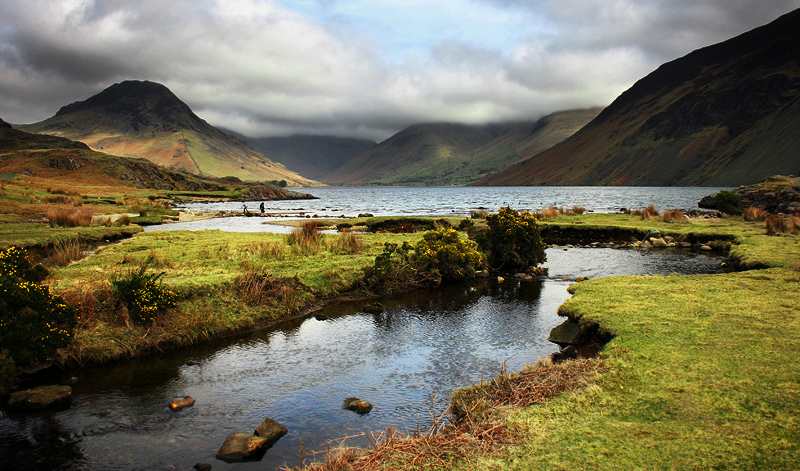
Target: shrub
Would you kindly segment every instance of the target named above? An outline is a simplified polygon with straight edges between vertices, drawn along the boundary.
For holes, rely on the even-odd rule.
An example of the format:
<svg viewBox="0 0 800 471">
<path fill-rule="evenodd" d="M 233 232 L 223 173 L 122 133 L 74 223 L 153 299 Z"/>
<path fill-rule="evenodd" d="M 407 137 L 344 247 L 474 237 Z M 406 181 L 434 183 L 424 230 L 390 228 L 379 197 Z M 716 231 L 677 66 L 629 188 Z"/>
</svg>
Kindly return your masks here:
<svg viewBox="0 0 800 471">
<path fill-rule="evenodd" d="M 430 273 L 433 279 L 440 278 L 445 282 L 450 282 L 474 278 L 476 270 L 481 266 L 481 254 L 475 250 L 475 243 L 468 240 L 462 240 L 457 231 L 451 228 L 445 228 L 426 233 L 414 248 L 416 255 L 415 269 Z"/>
<path fill-rule="evenodd" d="M 451 227 L 427 232 L 415 246 L 405 241 L 402 245 L 386 243 L 383 252 L 376 257 L 374 265 L 365 269 L 364 282 L 371 289 L 383 292 L 394 292 L 413 288 L 434 287 L 444 283 L 453 282 L 473 278 L 477 269 L 481 267 L 482 257 L 475 249 L 475 244 L 468 240 L 462 240 L 457 231 Z"/>
<path fill-rule="evenodd" d="M 66 346 L 71 342 L 73 329 L 77 321 L 77 312 L 74 307 L 67 305 L 62 297 L 52 295 L 48 286 L 40 284 L 47 275 L 47 270 L 39 264 L 34 266 L 29 262 L 25 251 L 12 247 L 0 253 L 0 288 L 3 292 L 0 302 L 0 345 L 16 367 L 27 368 L 51 360 L 58 349 Z"/>
<path fill-rule="evenodd" d="M 164 288 L 160 280 L 164 273 L 146 273 L 148 267 L 151 262 L 150 258 L 137 270 L 130 270 L 125 277 L 112 280 L 112 286 L 116 291 L 121 302 L 127 307 L 130 318 L 137 324 L 153 323 L 158 314 L 176 305 L 177 297 L 175 293 Z"/>
<path fill-rule="evenodd" d="M 734 215 L 742 215 L 741 200 L 741 196 L 735 192 L 724 190 L 715 195 L 715 204 L 717 209 L 725 214 Z"/>
<path fill-rule="evenodd" d="M 546 260 L 545 244 L 541 237 L 537 219 L 528 212 L 520 213 L 508 207 L 501 207 L 497 212 L 486 216 L 488 229 L 476 235 L 478 247 L 487 254 L 488 262 L 491 267 L 497 269 L 525 269 L 536 266 Z"/>
<path fill-rule="evenodd" d="M 463 218 L 459 223 L 457 227 L 458 231 L 469 231 L 473 226 L 474 228 L 474 223 L 471 219 L 467 218 Z"/>
</svg>

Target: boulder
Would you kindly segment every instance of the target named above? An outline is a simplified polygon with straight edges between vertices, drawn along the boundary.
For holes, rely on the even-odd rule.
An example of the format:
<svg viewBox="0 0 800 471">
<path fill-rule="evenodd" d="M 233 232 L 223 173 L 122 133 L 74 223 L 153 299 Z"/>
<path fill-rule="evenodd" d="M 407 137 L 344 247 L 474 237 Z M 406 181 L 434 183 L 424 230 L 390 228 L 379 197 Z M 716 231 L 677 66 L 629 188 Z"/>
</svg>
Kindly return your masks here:
<svg viewBox="0 0 800 471">
<path fill-rule="evenodd" d="M 354 397 L 344 398 L 342 409 L 350 410 L 356 412 L 360 414 L 365 414 L 370 412 L 372 408 L 372 404 L 366 401 Z"/>
<path fill-rule="evenodd" d="M 271 446 L 275 443 L 282 437 L 288 433 L 288 429 L 278 422 L 270 418 L 266 418 L 254 431 L 254 435 L 266 439 L 268 442 L 267 447 Z"/>
<path fill-rule="evenodd" d="M 235 433 L 227 436 L 216 455 L 217 459 L 230 463 L 246 461 L 258 461 L 262 459 L 266 451 L 269 447 L 267 439 L 255 435 L 239 433 Z"/>
<path fill-rule="evenodd" d="M 577 321 L 567 320 L 561 324 L 552 329 L 547 340 L 560 345 L 579 345 L 581 340 L 581 329 L 579 324 Z"/>
<path fill-rule="evenodd" d="M 575 281 L 578 282 L 580 282 L 588 280 L 589 278 L 585 276 L 578 276 Z"/>
<path fill-rule="evenodd" d="M 654 238 L 658 238 L 662 237 L 662 233 L 659 230 L 655 229 L 649 229 L 646 235 L 646 239 Z"/>
<path fill-rule="evenodd" d="M 70 386 L 54 385 L 49 385 L 16 392 L 11 394 L 8 403 L 9 409 L 23 411 L 38 410 L 66 405 L 71 401 L 72 390 Z"/>
<path fill-rule="evenodd" d="M 665 248 L 669 245 L 668 244 L 663 238 L 651 238 L 650 241 L 651 245 L 655 248 Z"/>
<path fill-rule="evenodd" d="M 211 465 L 212 464 L 199 462 L 200 463 L 196 463 L 193 467 L 196 471 L 211 471 L 212 467 Z"/>
</svg>

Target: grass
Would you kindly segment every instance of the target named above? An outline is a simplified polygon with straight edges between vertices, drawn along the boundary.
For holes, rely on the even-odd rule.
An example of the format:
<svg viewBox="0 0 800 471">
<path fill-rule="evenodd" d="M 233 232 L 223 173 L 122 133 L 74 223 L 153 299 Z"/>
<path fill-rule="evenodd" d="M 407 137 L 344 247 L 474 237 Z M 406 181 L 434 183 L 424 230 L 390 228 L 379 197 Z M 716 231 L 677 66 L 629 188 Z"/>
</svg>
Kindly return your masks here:
<svg viewBox="0 0 800 471">
<path fill-rule="evenodd" d="M 102 362 L 113 358 L 128 357 L 166 346 L 185 345 L 238 331 L 254 328 L 296 315 L 304 308 L 325 298 L 350 290 L 360 279 L 363 267 L 371 264 L 386 242 L 418 239 L 419 235 L 374 234 L 365 239 L 349 233 L 330 235 L 317 233 L 315 249 L 296 250 L 284 242 L 285 235 L 261 233 L 231 233 L 219 231 L 158 231 L 141 233 L 130 239 L 100 249 L 96 255 L 53 270 L 53 291 L 82 306 L 82 325 L 72 349 L 64 352 L 62 360 L 80 362 Z M 148 262 L 154 272 L 163 272 L 162 281 L 165 287 L 178 295 L 177 308 L 162 314 L 153 326 L 141 327 L 131 325 L 120 310 L 110 289 L 111 280 L 141 266 Z"/>
</svg>

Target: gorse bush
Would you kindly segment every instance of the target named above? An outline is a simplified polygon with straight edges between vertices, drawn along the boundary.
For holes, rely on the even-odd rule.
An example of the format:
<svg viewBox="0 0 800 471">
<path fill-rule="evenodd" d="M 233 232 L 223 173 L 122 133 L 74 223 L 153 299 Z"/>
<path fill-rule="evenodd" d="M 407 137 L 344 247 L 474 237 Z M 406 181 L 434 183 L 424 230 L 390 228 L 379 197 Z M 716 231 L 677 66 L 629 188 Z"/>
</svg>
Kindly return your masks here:
<svg viewBox="0 0 800 471">
<path fill-rule="evenodd" d="M 384 292 L 393 292 L 413 288 L 434 287 L 444 283 L 454 282 L 474 278 L 476 270 L 480 268 L 482 261 L 482 256 L 475 248 L 474 242 L 462 239 L 457 231 L 451 227 L 427 232 L 415 246 L 406 241 L 401 245 L 390 243 L 385 244 L 384 251 L 376 257 L 374 265 L 365 269 L 364 282 L 371 289 Z"/>
<path fill-rule="evenodd" d="M 124 278 L 112 280 L 112 285 L 116 291 L 121 302 L 126 306 L 131 320 L 138 324 L 153 323 L 158 314 L 176 305 L 177 295 L 163 287 L 160 280 L 164 273 L 145 273 L 152 260 L 148 259 L 138 270 L 130 270 Z"/>
<path fill-rule="evenodd" d="M 415 265 L 418 270 L 429 273 L 445 282 L 462 280 L 474 278 L 476 270 L 480 267 L 482 258 L 480 253 L 475 249 L 475 242 L 461 239 L 458 232 L 450 227 L 425 233 L 422 240 L 418 242 L 414 248 L 416 255 Z"/>
<path fill-rule="evenodd" d="M 40 265 L 32 265 L 23 250 L 12 247 L 0 253 L 0 288 L 3 294 L 0 299 L 0 346 L 18 367 L 25 368 L 51 360 L 57 349 L 67 346 L 71 342 L 73 330 L 77 322 L 77 312 L 75 308 L 66 304 L 62 297 L 51 294 L 48 286 L 40 284 L 47 275 L 47 270 Z"/>
<path fill-rule="evenodd" d="M 527 269 L 546 261 L 545 244 L 541 236 L 537 219 L 528 212 L 520 213 L 508 207 L 501 207 L 498 212 L 487 215 L 486 220 L 488 229 L 479 233 L 475 237 L 479 248 L 486 253 L 488 265 L 494 269 Z"/>
<path fill-rule="evenodd" d="M 724 190 L 717 193 L 714 198 L 716 208 L 723 213 L 731 215 L 742 215 L 741 200 L 741 196 L 735 192 Z"/>
</svg>

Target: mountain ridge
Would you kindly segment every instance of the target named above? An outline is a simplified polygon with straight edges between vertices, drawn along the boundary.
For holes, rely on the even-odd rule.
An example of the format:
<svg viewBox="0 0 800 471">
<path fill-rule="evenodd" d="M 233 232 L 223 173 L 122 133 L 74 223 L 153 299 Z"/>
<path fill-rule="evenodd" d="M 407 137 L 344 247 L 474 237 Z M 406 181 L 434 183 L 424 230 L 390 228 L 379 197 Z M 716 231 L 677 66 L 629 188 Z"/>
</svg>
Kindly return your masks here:
<svg viewBox="0 0 800 471">
<path fill-rule="evenodd" d="M 683 185 L 734 186 L 753 182 L 770 175 L 796 173 L 800 168 L 799 142 L 796 129 L 800 128 L 800 63 L 800 10 L 795 10 L 770 23 L 730 39 L 695 51 L 662 65 L 629 88 L 582 129 L 561 143 L 508 169 L 478 181 L 475 185 L 641 185 L 660 186 Z"/>
</svg>

